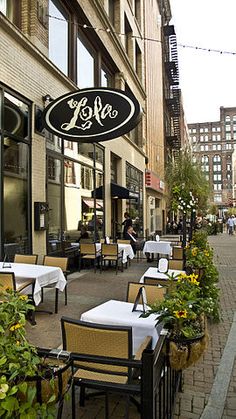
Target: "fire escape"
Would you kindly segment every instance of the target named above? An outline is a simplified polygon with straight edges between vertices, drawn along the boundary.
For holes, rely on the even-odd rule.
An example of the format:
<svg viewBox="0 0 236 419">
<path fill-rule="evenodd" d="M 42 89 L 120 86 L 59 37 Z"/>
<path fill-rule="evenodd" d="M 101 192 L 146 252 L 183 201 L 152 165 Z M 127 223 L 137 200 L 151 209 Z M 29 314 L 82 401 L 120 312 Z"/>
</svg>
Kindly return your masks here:
<svg viewBox="0 0 236 419">
<path fill-rule="evenodd" d="M 165 103 L 165 133 L 167 146 L 173 156 L 177 158 L 181 145 L 180 115 L 180 101 L 179 78 L 178 62 L 177 43 L 174 27 L 173 25 L 167 25 L 163 27 L 164 49 L 164 63 L 165 77 L 164 81 Z"/>
</svg>

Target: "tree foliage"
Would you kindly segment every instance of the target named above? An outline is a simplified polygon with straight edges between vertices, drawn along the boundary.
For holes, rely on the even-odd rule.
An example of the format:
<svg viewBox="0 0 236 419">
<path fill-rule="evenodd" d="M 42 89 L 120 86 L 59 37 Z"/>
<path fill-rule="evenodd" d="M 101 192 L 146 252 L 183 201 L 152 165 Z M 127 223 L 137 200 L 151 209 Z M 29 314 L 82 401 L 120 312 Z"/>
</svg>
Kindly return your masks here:
<svg viewBox="0 0 236 419">
<path fill-rule="evenodd" d="M 195 198 L 198 202 L 198 210 L 205 211 L 207 207 L 208 201 L 210 197 L 210 187 L 209 183 L 206 179 L 204 174 L 201 169 L 200 165 L 197 163 L 193 163 L 192 158 L 190 154 L 186 149 L 179 154 L 178 160 L 169 161 L 166 168 L 166 173 L 165 177 L 168 187 L 169 191 L 170 207 L 172 207 L 172 203 L 175 199 L 175 195 L 176 187 L 188 194 L 191 192 Z"/>
</svg>

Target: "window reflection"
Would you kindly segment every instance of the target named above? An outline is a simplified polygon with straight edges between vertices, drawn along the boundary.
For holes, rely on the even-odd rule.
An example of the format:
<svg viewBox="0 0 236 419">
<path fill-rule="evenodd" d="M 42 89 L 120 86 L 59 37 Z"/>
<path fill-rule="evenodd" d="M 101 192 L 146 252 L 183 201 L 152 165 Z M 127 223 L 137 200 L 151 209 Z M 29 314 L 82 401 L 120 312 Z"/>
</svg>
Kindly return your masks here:
<svg viewBox="0 0 236 419">
<path fill-rule="evenodd" d="M 78 84 L 80 88 L 93 87 L 94 85 L 94 58 L 92 54 L 86 47 L 82 42 L 80 38 L 77 38 L 77 58 L 78 56 L 77 63 L 77 84 Z"/>
<path fill-rule="evenodd" d="M 5 92 L 4 95 L 4 109 L 3 120 L 4 130 L 8 133 L 26 139 L 28 138 L 29 113 L 29 109 L 27 105 L 10 94 Z"/>
<path fill-rule="evenodd" d="M 25 253 L 29 252 L 28 233 L 28 180 L 29 176 L 28 157 L 28 145 L 8 139 L 4 141 L 4 153 L 3 158 L 4 176 L 3 180 L 4 196 L 4 254 L 10 257 L 16 253 Z"/>
<path fill-rule="evenodd" d="M 67 24 L 68 17 L 65 12 L 61 7 L 59 3 L 55 0 L 49 0 L 49 15 L 52 17 L 49 17 L 49 57 L 52 61 L 64 74 L 68 75 L 68 22 Z"/>
<path fill-rule="evenodd" d="M 61 198 L 62 200 L 61 191 L 61 162 L 60 160 L 50 156 L 48 156 L 47 163 L 48 178 L 47 197 L 47 201 L 49 205 L 49 219 L 48 242 L 48 253 L 52 253 L 57 251 L 61 249 L 62 230 L 61 229 Z"/>
</svg>

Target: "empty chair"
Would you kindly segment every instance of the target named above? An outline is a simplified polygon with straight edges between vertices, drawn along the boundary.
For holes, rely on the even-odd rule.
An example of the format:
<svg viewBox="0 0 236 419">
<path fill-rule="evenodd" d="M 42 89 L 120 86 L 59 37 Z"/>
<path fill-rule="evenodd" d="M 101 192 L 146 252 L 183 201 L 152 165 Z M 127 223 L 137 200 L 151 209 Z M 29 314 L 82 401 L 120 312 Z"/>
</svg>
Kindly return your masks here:
<svg viewBox="0 0 236 419">
<path fill-rule="evenodd" d="M 133 372 L 131 367 L 116 364 L 115 359 L 117 358 L 129 361 L 133 360 L 132 335 L 132 327 L 126 326 L 110 326 L 80 321 L 63 317 L 61 318 L 63 349 L 72 352 L 74 357 L 74 366 L 78 368 L 73 375 L 72 386 L 72 418 L 75 419 L 76 415 L 75 404 L 75 387 L 80 385 L 80 405 L 84 404 L 85 394 L 85 389 L 90 388 L 105 391 L 106 397 L 106 418 L 110 417 L 108 410 L 108 392 L 122 393 L 129 397 L 130 394 L 135 395 L 140 393 L 140 385 L 133 385 L 131 390 L 125 385 L 131 382 Z M 140 359 L 142 352 L 151 342 L 150 336 L 144 341 L 136 354 L 136 358 Z M 93 361 L 93 357 L 103 357 L 100 363 Z M 109 363 L 105 363 L 106 359 Z"/>
<path fill-rule="evenodd" d="M 38 255 L 33 255 L 19 254 L 15 254 L 14 259 L 14 263 L 18 263 L 33 264 L 37 264 L 38 259 Z"/>
<path fill-rule="evenodd" d="M 68 258 L 64 257 L 60 257 L 44 256 L 43 263 L 43 265 L 61 268 L 61 270 L 62 270 L 66 280 L 67 280 L 67 274 L 70 272 L 67 270 L 68 266 Z M 58 313 L 58 297 L 59 291 L 56 287 L 55 290 L 55 313 Z M 66 283 L 65 290 L 65 305 L 67 305 L 67 285 Z M 54 284 L 53 283 L 51 287 L 50 285 L 46 287 L 44 288 L 54 288 Z M 43 298 L 43 287 L 42 289 L 42 300 Z"/>
<path fill-rule="evenodd" d="M 183 248 L 181 247 L 173 246 L 172 253 L 173 260 L 174 259 L 179 260 L 183 260 Z"/>
<path fill-rule="evenodd" d="M 123 271 L 123 251 L 122 249 L 119 253 L 118 246 L 118 244 L 101 244 L 101 254 L 100 273 L 102 270 L 104 264 L 105 266 L 105 262 L 108 261 L 109 263 L 114 262 L 115 262 L 116 266 L 116 275 L 118 271 L 118 264 L 120 261 L 122 273 Z"/>
<path fill-rule="evenodd" d="M 100 251 L 97 251 L 96 248 L 96 244 L 94 243 L 82 243 L 80 244 L 79 263 L 79 272 L 81 268 L 81 261 L 84 260 L 90 260 L 91 263 L 93 261 L 94 266 L 94 270 L 96 273 L 96 262 L 99 262 L 100 258 Z"/>
<path fill-rule="evenodd" d="M 0 272 L 0 293 L 7 290 L 8 289 L 12 290 L 16 290 L 16 286 L 15 277 L 14 273 L 10 272 Z M 1 301 L 1 296 L 0 299 Z"/>
<path fill-rule="evenodd" d="M 127 291 L 127 296 L 126 300 L 129 302 L 134 303 L 137 295 L 141 287 L 144 287 L 145 289 L 147 300 L 147 304 L 153 304 L 158 301 L 162 301 L 164 298 L 166 292 L 166 288 L 164 287 L 158 287 L 155 283 L 152 285 L 137 283 L 133 282 L 129 282 L 128 284 Z"/>
<path fill-rule="evenodd" d="M 172 270 L 183 270 L 184 266 L 184 264 L 183 260 L 180 260 L 170 259 L 168 264 L 168 268 Z"/>
</svg>

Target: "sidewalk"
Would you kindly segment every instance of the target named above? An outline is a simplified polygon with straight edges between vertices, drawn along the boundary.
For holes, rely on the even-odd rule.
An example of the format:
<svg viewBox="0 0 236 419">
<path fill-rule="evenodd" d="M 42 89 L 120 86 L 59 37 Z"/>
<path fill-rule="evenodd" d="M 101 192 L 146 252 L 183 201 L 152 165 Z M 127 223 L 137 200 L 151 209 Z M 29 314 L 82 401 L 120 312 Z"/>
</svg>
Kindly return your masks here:
<svg viewBox="0 0 236 419">
<path fill-rule="evenodd" d="M 236 370 L 234 362 L 236 351 L 236 311 L 236 236 L 229 236 L 225 233 L 215 236 L 210 236 L 209 241 L 214 250 L 215 260 L 220 276 L 219 285 L 221 293 L 222 321 L 218 324 L 209 324 L 209 333 L 210 337 L 208 349 L 205 353 L 202 362 L 198 362 L 195 366 L 184 371 L 183 377 L 184 381 L 183 392 L 179 394 L 174 419 L 229 419 L 236 418 Z M 138 281 L 149 266 L 145 258 L 138 262 L 133 260 L 130 267 L 117 275 L 112 268 L 100 274 L 98 270 L 96 274 L 91 270 L 76 272 L 69 276 L 68 291 L 68 306 L 64 306 L 64 295 L 60 296 L 58 315 L 36 314 L 37 326 L 27 325 L 28 335 L 32 343 L 42 347 L 58 347 L 61 343 L 60 319 L 62 315 L 74 318 L 80 318 L 81 313 L 109 299 L 116 299 L 125 300 L 128 281 Z M 85 419 L 104 419 L 104 406 L 103 399 L 93 399 L 86 401 L 86 407 L 80 409 L 80 418 Z M 124 413 L 124 407 L 121 399 L 111 398 L 111 418 L 116 419 L 122 418 Z M 54 310 L 54 290 L 45 293 L 45 303 L 39 307 Z M 136 409 L 131 405 L 130 414 L 130 419 L 139 419 L 139 415 Z M 63 418 L 70 418 L 69 407 L 64 410 Z"/>
</svg>

